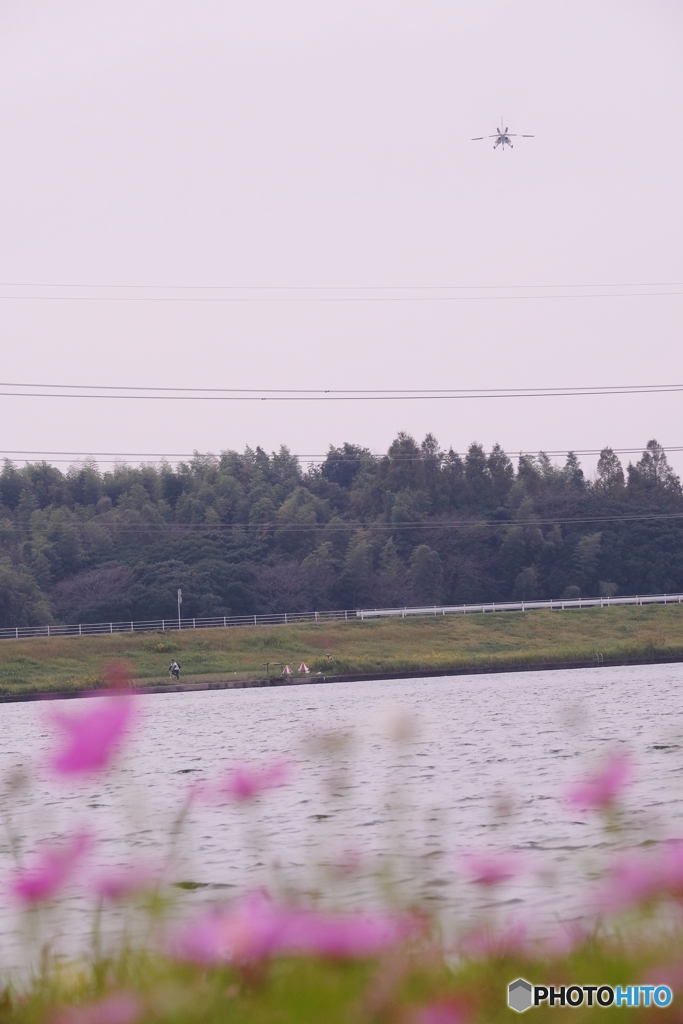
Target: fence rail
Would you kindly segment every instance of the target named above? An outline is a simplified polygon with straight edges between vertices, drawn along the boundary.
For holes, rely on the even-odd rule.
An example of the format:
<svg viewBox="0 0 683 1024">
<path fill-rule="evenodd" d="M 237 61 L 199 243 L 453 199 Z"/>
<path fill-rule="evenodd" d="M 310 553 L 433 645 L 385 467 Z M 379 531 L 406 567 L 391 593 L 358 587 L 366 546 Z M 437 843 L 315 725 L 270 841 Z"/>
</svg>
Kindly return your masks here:
<svg viewBox="0 0 683 1024">
<path fill-rule="evenodd" d="M 630 605 L 667 604 L 682 604 L 683 594 L 674 594 L 538 601 L 494 602 L 452 606 L 406 607 L 402 608 L 337 610 L 261 615 L 221 616 L 194 618 L 71 624 L 57 624 L 6 628 L 0 629 L 0 639 L 22 639 L 27 638 L 177 631 L 181 629 L 224 628 L 244 626 L 286 625 L 301 622 L 353 621 L 395 617 L 460 615 L 501 612 L 523 612 L 539 609 L 562 610 Z"/>
</svg>

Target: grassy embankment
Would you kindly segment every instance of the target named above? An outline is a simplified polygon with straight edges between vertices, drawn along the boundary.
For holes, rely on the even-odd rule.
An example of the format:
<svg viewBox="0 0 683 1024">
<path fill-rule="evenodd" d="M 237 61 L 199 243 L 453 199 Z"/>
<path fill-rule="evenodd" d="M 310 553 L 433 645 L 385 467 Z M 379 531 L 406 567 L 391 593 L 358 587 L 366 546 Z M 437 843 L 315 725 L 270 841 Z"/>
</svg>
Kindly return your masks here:
<svg viewBox="0 0 683 1024">
<path fill-rule="evenodd" d="M 477 670 L 592 661 L 598 652 L 606 660 L 683 659 L 683 606 L 666 606 L 599 608 L 561 612 L 540 611 L 479 615 L 381 620 L 347 623 L 308 623 L 271 627 L 251 627 L 164 633 L 0 641 L 0 694 L 92 688 L 100 684 L 103 665 L 114 657 L 128 660 L 133 676 L 140 684 L 169 682 L 167 670 L 171 656 L 181 662 L 183 682 L 265 678 L 267 661 L 271 677 L 281 674 L 277 663 L 288 663 L 295 671 L 303 659 L 312 670 L 332 675 Z"/>
</svg>

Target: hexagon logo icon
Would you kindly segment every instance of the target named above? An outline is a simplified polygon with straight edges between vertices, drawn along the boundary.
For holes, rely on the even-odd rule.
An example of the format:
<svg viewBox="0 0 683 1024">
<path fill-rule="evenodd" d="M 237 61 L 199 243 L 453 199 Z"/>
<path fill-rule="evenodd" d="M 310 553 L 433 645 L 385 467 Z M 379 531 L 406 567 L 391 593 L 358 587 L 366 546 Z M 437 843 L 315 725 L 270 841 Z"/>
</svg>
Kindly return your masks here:
<svg viewBox="0 0 683 1024">
<path fill-rule="evenodd" d="M 508 985 L 508 1007 L 520 1013 L 530 1009 L 533 1001 L 532 996 L 532 987 L 530 983 L 524 979 L 519 978 Z"/>
</svg>

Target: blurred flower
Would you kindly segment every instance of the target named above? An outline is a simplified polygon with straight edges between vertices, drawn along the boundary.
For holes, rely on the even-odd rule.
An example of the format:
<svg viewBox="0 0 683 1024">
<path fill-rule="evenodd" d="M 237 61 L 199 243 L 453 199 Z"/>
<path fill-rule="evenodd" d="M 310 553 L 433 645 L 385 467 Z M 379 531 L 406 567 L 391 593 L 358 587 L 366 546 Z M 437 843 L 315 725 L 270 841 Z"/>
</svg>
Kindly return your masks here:
<svg viewBox="0 0 683 1024">
<path fill-rule="evenodd" d="M 460 855 L 459 859 L 465 871 L 473 882 L 486 886 L 493 886 L 519 875 L 522 870 L 521 860 L 518 856 L 506 853 L 502 854 L 483 854 L 471 852 Z"/>
<path fill-rule="evenodd" d="M 129 689 L 131 682 L 131 668 L 125 659 L 119 658 L 109 661 L 104 667 L 103 675 L 106 685 L 110 692 L 119 693 L 124 692 Z"/>
<path fill-rule="evenodd" d="M 187 922 L 178 927 L 172 935 L 169 945 L 171 954 L 178 959 L 205 965 L 233 962 L 242 963 L 265 958 L 272 954 L 282 931 L 283 921 L 282 914 L 263 894 L 255 893 L 242 898 L 225 910 L 207 912 L 193 921 Z"/>
<path fill-rule="evenodd" d="M 57 775 L 83 774 L 98 771 L 107 767 L 116 753 L 132 722 L 134 697 L 119 695 L 99 698 L 95 705 L 76 715 L 67 715 L 56 709 L 50 709 L 50 717 L 62 731 L 64 738 L 64 746 L 51 758 L 51 767 Z"/>
<path fill-rule="evenodd" d="M 78 1006 L 74 1006 L 64 1009 L 53 1018 L 54 1024 L 131 1024 L 142 1016 L 143 1006 L 141 1002 L 134 994 L 125 992 L 116 992 L 98 1001 Z"/>
<path fill-rule="evenodd" d="M 253 894 L 236 902 L 225 910 L 211 912 L 176 929 L 169 944 L 172 955 L 180 959 L 206 965 L 230 962 L 245 963 L 275 955 L 310 955 L 338 958 L 371 957 L 417 934 L 421 926 L 414 916 L 350 913 L 338 914 L 278 906 L 261 894 Z"/>
<path fill-rule="evenodd" d="M 99 898 L 111 902 L 116 902 L 141 893 L 152 888 L 160 882 L 161 871 L 158 866 L 147 864 L 132 864 L 95 875 L 92 879 L 90 885 L 93 894 Z"/>
<path fill-rule="evenodd" d="M 566 958 L 578 949 L 591 938 L 592 932 L 587 921 L 574 920 L 558 924 L 556 928 L 543 936 L 538 941 L 541 945 L 541 952 L 547 956 L 561 958 Z"/>
<path fill-rule="evenodd" d="M 285 760 L 278 759 L 258 766 L 239 766 L 229 769 L 219 781 L 213 784 L 200 784 L 198 791 L 199 795 L 209 799 L 229 799 L 239 803 L 254 799 L 267 790 L 283 785 L 290 777 L 290 766 Z"/>
<path fill-rule="evenodd" d="M 280 942 L 281 952 L 337 958 L 372 957 L 414 936 L 423 928 L 415 916 L 404 916 L 382 913 L 369 914 L 356 912 L 336 913 L 327 913 L 315 911 L 295 911 L 287 917 Z"/>
<path fill-rule="evenodd" d="M 606 882 L 599 891 L 598 902 L 600 909 L 622 909 L 631 905 L 645 902 L 666 896 L 679 897 L 683 896 L 683 841 L 676 841 L 648 854 L 629 854 L 621 855 L 613 861 L 609 868 Z"/>
<path fill-rule="evenodd" d="M 655 986 L 663 985 L 667 985 L 678 993 L 683 987 L 683 964 L 680 962 L 672 962 L 664 965 L 660 965 L 650 968 L 640 980 L 641 984 L 651 984 Z"/>
<path fill-rule="evenodd" d="M 471 1016 L 461 1005 L 453 1000 L 444 999 L 435 1001 L 412 1009 L 408 1012 L 407 1017 L 408 1024 L 464 1024 Z"/>
<path fill-rule="evenodd" d="M 348 750 L 354 739 L 352 731 L 344 729 L 331 729 L 327 730 L 319 730 L 310 734 L 305 741 L 305 746 L 310 753 L 319 757 L 339 755 Z"/>
<path fill-rule="evenodd" d="M 605 809 L 612 806 L 621 791 L 631 780 L 633 773 L 633 767 L 631 759 L 627 754 L 614 753 L 604 764 L 598 772 L 574 783 L 567 791 L 566 800 L 572 806 L 584 809 Z"/>
<path fill-rule="evenodd" d="M 342 877 L 355 875 L 362 869 L 363 863 L 363 857 L 361 852 L 358 848 L 352 847 L 346 847 L 339 852 L 330 862 L 330 869 L 337 875 Z"/>
<path fill-rule="evenodd" d="M 523 953 L 527 950 L 529 942 L 529 929 L 526 922 L 512 920 L 504 923 L 500 926 L 488 928 L 484 927 L 475 929 L 462 936 L 459 945 L 461 951 L 466 957 L 481 958 L 496 958 Z"/>
<path fill-rule="evenodd" d="M 72 836 L 68 841 L 60 845 L 49 845 L 41 849 L 31 866 L 16 872 L 11 882 L 11 888 L 14 894 L 20 901 L 29 906 L 54 898 L 62 887 L 72 878 L 76 870 L 80 865 L 92 844 L 91 836 L 84 830 Z"/>
<path fill-rule="evenodd" d="M 416 738 L 419 732 L 419 721 L 416 715 L 401 710 L 393 711 L 386 724 L 387 732 L 390 739 L 394 742 L 401 744 Z"/>
</svg>

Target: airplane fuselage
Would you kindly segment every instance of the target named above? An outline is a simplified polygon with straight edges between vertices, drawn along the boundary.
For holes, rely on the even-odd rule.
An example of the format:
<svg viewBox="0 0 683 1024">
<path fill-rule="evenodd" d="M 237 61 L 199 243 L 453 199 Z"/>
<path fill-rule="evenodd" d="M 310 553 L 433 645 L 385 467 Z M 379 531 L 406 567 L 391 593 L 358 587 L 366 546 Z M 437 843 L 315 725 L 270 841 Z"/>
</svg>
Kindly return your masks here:
<svg viewBox="0 0 683 1024">
<path fill-rule="evenodd" d="M 471 141 L 481 141 L 486 138 L 494 138 L 493 148 L 500 146 L 504 149 L 506 145 L 511 148 L 515 148 L 510 138 L 519 136 L 515 133 L 509 134 L 508 129 L 504 124 L 504 120 L 501 119 L 501 127 L 496 129 L 496 134 L 487 136 L 474 137 Z M 522 134 L 521 138 L 532 138 L 535 136 Z"/>
</svg>

